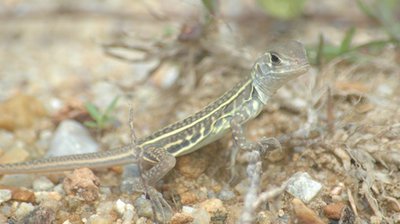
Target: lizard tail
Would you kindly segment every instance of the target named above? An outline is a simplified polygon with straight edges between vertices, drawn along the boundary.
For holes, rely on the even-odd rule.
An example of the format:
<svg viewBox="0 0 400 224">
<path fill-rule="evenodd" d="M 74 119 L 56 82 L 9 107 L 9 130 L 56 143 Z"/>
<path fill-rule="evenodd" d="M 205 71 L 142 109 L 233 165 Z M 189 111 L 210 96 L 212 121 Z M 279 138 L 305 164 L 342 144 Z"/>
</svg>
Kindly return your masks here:
<svg viewBox="0 0 400 224">
<path fill-rule="evenodd" d="M 102 152 L 79 154 L 45 158 L 31 161 L 15 163 L 5 164 L 0 164 L 0 174 L 10 174 L 33 173 L 46 173 L 63 171 L 70 170 L 81 167 L 93 168 L 97 168 L 110 166 L 117 165 L 121 165 L 135 162 L 136 159 L 133 153 L 134 149 L 132 149 L 129 145 L 120 148 Z"/>
</svg>

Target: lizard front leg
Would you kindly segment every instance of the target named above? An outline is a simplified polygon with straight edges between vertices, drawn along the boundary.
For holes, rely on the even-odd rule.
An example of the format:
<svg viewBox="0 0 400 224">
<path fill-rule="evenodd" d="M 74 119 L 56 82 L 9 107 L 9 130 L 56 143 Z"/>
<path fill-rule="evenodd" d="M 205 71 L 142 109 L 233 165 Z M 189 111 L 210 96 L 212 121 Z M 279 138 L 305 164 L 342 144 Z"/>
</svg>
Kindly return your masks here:
<svg viewBox="0 0 400 224">
<path fill-rule="evenodd" d="M 271 138 L 263 137 L 259 140 L 255 142 L 247 140 L 245 136 L 244 131 L 243 125 L 249 118 L 245 115 L 248 114 L 244 111 L 240 112 L 235 113 L 230 122 L 231 129 L 234 142 L 233 148 L 231 153 L 231 157 L 230 164 L 232 177 L 235 175 L 235 170 L 234 170 L 237 154 L 240 149 L 242 149 L 249 152 L 254 150 L 259 152 L 261 156 L 266 154 L 265 153 L 272 150 L 281 148 L 279 141 L 275 138 Z"/>
</svg>

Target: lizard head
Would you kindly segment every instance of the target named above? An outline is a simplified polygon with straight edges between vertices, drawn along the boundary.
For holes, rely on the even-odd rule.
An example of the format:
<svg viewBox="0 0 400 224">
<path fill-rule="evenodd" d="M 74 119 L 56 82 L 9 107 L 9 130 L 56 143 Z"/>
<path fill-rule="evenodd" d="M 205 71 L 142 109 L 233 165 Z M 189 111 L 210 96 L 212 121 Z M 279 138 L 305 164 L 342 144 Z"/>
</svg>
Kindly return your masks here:
<svg viewBox="0 0 400 224">
<path fill-rule="evenodd" d="M 271 96 L 284 84 L 288 81 L 295 78 L 304 73 L 309 69 L 309 65 L 304 46 L 300 42 L 294 41 L 282 43 L 273 46 L 265 52 L 262 56 L 258 58 L 256 62 L 253 66 L 251 75 L 253 79 L 253 84 L 259 94 L 261 101 L 266 102 L 270 96 Z"/>
</svg>

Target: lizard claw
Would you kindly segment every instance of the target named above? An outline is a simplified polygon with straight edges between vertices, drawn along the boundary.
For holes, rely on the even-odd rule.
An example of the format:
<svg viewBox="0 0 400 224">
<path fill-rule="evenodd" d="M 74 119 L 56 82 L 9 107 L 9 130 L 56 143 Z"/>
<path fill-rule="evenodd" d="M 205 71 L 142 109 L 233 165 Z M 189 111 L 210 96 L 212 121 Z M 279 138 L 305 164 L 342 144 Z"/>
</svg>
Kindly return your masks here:
<svg viewBox="0 0 400 224">
<path fill-rule="evenodd" d="M 278 149 L 278 150 L 282 150 L 282 147 L 280 143 L 277 139 L 272 137 L 272 138 L 263 137 L 256 143 L 258 143 L 260 147 L 260 151 L 261 155 L 265 155 L 268 152 Z"/>
</svg>

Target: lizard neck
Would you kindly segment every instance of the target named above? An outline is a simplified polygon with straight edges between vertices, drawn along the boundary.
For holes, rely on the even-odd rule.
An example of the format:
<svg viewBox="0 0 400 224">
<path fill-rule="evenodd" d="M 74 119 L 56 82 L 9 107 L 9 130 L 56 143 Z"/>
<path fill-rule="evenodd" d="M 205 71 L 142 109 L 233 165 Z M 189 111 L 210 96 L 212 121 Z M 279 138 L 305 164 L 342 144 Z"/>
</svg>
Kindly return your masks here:
<svg viewBox="0 0 400 224">
<path fill-rule="evenodd" d="M 273 96 L 278 89 L 284 84 L 285 80 L 280 79 L 272 75 L 270 75 L 260 74 L 254 67 L 251 72 L 252 84 L 257 93 L 256 95 L 261 102 L 265 105 L 271 96 Z"/>
</svg>

